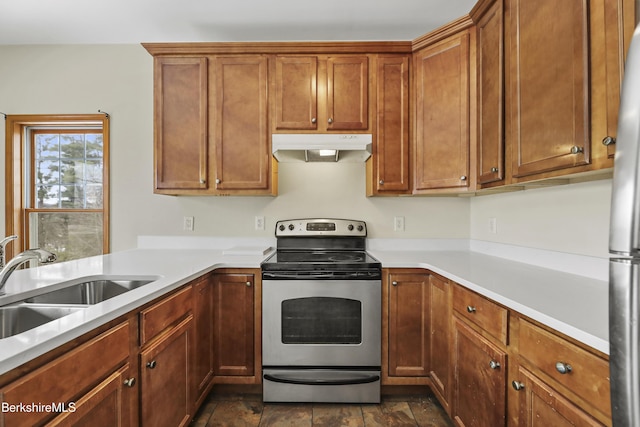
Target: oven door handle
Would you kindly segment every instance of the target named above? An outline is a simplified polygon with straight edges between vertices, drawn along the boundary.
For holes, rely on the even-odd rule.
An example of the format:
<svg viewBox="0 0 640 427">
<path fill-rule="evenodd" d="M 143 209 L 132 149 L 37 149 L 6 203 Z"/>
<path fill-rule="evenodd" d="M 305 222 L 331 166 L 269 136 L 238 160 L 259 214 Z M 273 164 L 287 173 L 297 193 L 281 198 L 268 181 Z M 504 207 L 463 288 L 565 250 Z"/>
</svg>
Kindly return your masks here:
<svg viewBox="0 0 640 427">
<path fill-rule="evenodd" d="M 380 380 L 380 375 L 373 375 L 361 376 L 350 378 L 346 377 L 341 379 L 306 378 L 296 378 L 288 376 L 281 376 L 269 374 L 265 374 L 264 379 L 269 381 L 288 384 L 307 385 L 348 385 L 372 383 Z"/>
</svg>

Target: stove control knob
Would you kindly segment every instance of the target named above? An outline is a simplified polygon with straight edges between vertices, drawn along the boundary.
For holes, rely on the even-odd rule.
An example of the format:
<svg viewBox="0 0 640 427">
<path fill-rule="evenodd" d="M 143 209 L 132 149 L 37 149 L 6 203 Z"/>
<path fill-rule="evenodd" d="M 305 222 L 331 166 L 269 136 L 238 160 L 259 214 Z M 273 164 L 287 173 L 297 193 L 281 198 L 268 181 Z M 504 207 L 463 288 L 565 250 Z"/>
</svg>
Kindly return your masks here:
<svg viewBox="0 0 640 427">
<path fill-rule="evenodd" d="M 284 231 L 285 229 L 285 227 L 282 223 L 279 227 L 280 232 L 281 231 Z"/>
<path fill-rule="evenodd" d="M 362 225 L 358 225 L 357 228 L 357 230 L 361 232 L 362 230 L 363 232 L 364 227 Z"/>
<path fill-rule="evenodd" d="M 353 224 L 349 224 L 347 228 L 348 228 L 349 231 L 353 231 L 354 227 Z"/>
<path fill-rule="evenodd" d="M 289 230 L 293 231 L 294 230 L 294 226 L 293 224 L 289 224 L 289 227 L 288 225 Z"/>
</svg>

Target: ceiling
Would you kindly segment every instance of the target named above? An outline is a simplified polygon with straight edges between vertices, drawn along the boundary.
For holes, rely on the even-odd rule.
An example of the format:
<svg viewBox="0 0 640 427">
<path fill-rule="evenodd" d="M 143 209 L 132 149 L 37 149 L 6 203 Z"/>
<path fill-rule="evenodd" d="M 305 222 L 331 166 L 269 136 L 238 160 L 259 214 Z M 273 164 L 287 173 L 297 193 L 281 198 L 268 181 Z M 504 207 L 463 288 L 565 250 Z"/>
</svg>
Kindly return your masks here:
<svg viewBox="0 0 640 427">
<path fill-rule="evenodd" d="M 393 41 L 411 40 L 469 13 L 476 0 L 325 0 L 319 1 L 289 0 L 48 0 L 14 0 L 3 2 L 0 14 L 0 45 L 15 44 L 111 44 L 151 42 L 288 41 L 382 40 Z"/>
</svg>

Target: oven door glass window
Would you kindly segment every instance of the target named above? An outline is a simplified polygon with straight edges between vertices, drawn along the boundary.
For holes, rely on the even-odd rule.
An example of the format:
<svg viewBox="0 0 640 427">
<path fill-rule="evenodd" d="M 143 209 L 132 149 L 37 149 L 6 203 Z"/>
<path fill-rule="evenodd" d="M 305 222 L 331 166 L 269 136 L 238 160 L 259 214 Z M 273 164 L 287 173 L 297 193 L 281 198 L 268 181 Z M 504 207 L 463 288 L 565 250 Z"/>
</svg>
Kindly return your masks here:
<svg viewBox="0 0 640 427">
<path fill-rule="evenodd" d="M 362 344 L 362 304 L 358 300 L 330 297 L 307 297 L 286 300 L 282 301 L 282 344 Z"/>
</svg>

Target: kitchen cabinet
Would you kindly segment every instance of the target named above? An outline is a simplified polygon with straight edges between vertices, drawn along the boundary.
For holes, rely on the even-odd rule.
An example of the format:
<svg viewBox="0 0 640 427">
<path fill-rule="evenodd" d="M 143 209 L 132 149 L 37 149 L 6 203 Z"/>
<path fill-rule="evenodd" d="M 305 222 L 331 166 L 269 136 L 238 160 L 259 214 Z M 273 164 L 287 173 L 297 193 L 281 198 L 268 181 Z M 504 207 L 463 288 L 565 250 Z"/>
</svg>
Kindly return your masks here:
<svg viewBox="0 0 640 427">
<path fill-rule="evenodd" d="M 451 355 L 452 340 L 451 315 L 452 309 L 450 284 L 448 280 L 432 273 L 429 278 L 430 294 L 429 324 L 430 330 L 430 365 L 429 374 L 431 389 L 437 396 L 444 409 L 451 415 L 451 386 L 452 382 Z"/>
<path fill-rule="evenodd" d="M 0 416 L 0 424 L 7 426 L 20 425 L 34 425 L 49 422 L 56 424 L 68 424 L 75 420 L 98 420 L 97 425 L 135 424 L 134 412 L 132 406 L 136 396 L 136 387 L 130 383 L 131 387 L 125 385 L 124 378 L 129 379 L 132 374 L 130 364 L 135 360 L 130 357 L 130 322 L 125 321 L 74 347 L 67 352 L 0 389 L 2 405 L 56 405 L 55 408 L 40 408 L 31 407 L 31 410 L 1 411 Z"/>
<path fill-rule="evenodd" d="M 537 325 L 523 318 L 518 318 L 514 330 L 518 344 L 518 366 L 511 383 L 512 387 L 510 392 L 514 398 L 517 421 L 514 425 L 525 426 L 564 425 L 568 424 L 589 426 L 610 425 L 611 421 L 609 370 L 608 362 L 604 357 L 586 349 L 552 331 Z"/>
<path fill-rule="evenodd" d="M 503 181 L 505 176 L 504 159 L 504 31 L 503 0 L 495 0 L 477 21 L 477 43 L 478 91 L 477 95 L 478 113 L 478 119 L 477 180 L 479 185 Z"/>
<path fill-rule="evenodd" d="M 245 271 L 223 270 L 213 274 L 213 319 L 214 330 L 213 334 L 214 346 L 214 383 L 237 383 L 242 384 L 261 383 L 261 352 L 260 339 L 261 331 L 260 322 L 261 314 L 260 310 L 261 290 L 259 272 L 249 274 Z"/>
<path fill-rule="evenodd" d="M 186 425 L 195 413 L 195 396 L 193 387 L 194 369 L 194 339 L 193 334 L 194 326 L 192 310 L 192 286 L 189 285 L 150 307 L 140 312 L 140 338 L 142 347 L 140 353 L 140 409 L 143 420 L 151 425 L 166 426 Z"/>
<path fill-rule="evenodd" d="M 193 304 L 194 328 L 194 381 L 196 389 L 195 401 L 197 408 L 203 402 L 211 388 L 214 369 L 213 338 L 213 282 L 210 275 L 206 275 L 202 278 L 196 280 L 193 284 L 193 295 L 194 299 Z"/>
<path fill-rule="evenodd" d="M 388 347 L 383 349 L 382 361 L 383 365 L 383 384 L 427 384 L 429 371 L 429 355 L 430 331 L 428 319 L 430 291 L 429 274 L 423 271 L 401 270 L 383 270 L 383 341 Z"/>
<path fill-rule="evenodd" d="M 454 313 L 453 342 L 454 385 L 453 418 L 458 426 L 506 426 L 507 408 L 506 393 L 507 371 L 507 328 L 508 311 L 495 303 L 456 284 L 453 290 L 453 309 Z"/>
<path fill-rule="evenodd" d="M 159 192 L 165 191 L 202 190 L 207 188 L 207 121 L 208 111 L 207 86 L 208 82 L 207 71 L 207 59 L 202 57 L 182 57 L 172 58 L 160 57 L 154 59 L 154 131 L 155 189 Z"/>
<path fill-rule="evenodd" d="M 464 30 L 414 53 L 414 81 L 416 106 L 414 148 L 414 193 L 421 193 L 428 190 L 443 189 L 460 189 L 467 190 L 470 186 L 470 90 L 470 42 L 471 34 L 470 30 Z"/>
<path fill-rule="evenodd" d="M 410 55 L 381 56 L 376 57 L 376 120 L 372 158 L 366 165 L 367 169 L 367 195 L 387 195 L 408 194 L 411 189 L 410 185 L 409 128 L 409 81 Z"/>
<path fill-rule="evenodd" d="M 274 131 L 298 130 L 311 131 L 322 131 L 367 130 L 369 126 L 369 59 L 367 55 L 295 56 L 278 55 L 275 60 Z"/>
</svg>

